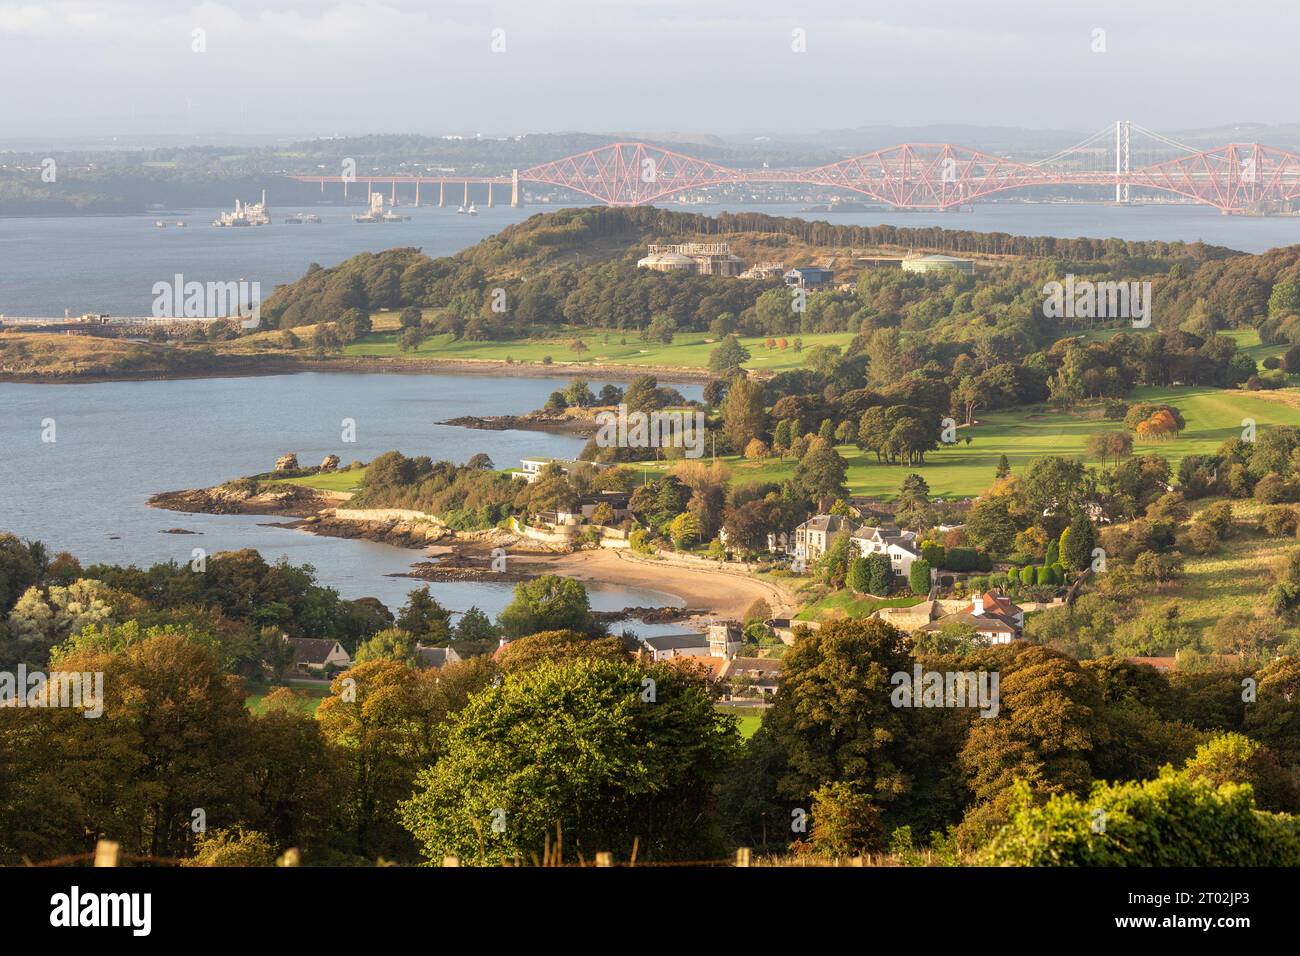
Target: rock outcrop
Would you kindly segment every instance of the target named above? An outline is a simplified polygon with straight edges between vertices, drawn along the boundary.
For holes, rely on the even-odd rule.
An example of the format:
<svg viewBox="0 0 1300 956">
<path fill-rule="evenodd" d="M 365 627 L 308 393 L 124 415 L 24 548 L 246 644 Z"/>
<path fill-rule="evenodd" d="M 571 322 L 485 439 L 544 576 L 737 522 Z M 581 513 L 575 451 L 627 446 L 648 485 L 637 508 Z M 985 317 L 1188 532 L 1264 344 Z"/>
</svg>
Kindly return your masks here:
<svg viewBox="0 0 1300 956">
<path fill-rule="evenodd" d="M 320 465 L 319 470 L 323 472 L 336 470 L 340 463 L 339 457 L 329 453 L 322 461 Z"/>
<path fill-rule="evenodd" d="M 156 494 L 148 500 L 149 506 L 188 513 L 223 514 L 260 514 L 305 517 L 317 514 L 327 503 L 321 495 L 313 489 L 285 483 L 277 484 L 261 484 L 254 482 L 233 482 L 222 486 Z"/>
<path fill-rule="evenodd" d="M 299 465 L 296 454 L 292 453 L 288 453 L 277 458 L 274 471 L 278 471 L 299 470 Z"/>
</svg>

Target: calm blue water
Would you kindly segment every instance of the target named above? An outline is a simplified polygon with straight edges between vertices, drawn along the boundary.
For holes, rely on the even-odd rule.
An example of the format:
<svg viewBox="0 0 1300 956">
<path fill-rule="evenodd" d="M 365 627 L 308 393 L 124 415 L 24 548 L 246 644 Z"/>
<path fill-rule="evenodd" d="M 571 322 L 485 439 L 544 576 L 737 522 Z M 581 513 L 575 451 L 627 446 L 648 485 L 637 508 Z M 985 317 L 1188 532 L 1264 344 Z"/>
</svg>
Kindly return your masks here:
<svg viewBox="0 0 1300 956">
<path fill-rule="evenodd" d="M 269 561 L 285 554 L 294 564 L 314 564 L 320 580 L 348 598 L 373 595 L 395 609 L 420 582 L 384 575 L 407 570 L 423 553 L 365 541 L 317 536 L 264 525 L 277 517 L 188 515 L 146 507 L 145 500 L 158 491 L 208 486 L 229 478 L 271 470 L 278 455 L 294 451 L 303 464 L 317 464 L 328 453 L 365 461 L 389 449 L 461 462 L 483 450 L 502 468 L 527 455 L 571 456 L 582 448 L 582 439 L 522 431 L 481 431 L 434 424 L 457 415 L 517 413 L 539 407 L 557 384 L 554 380 L 474 377 L 447 375 L 303 374 L 265 377 L 63 385 L 0 384 L 0 529 L 43 540 L 54 551 L 67 549 L 84 561 L 142 565 L 169 560 L 188 562 L 196 546 L 209 553 L 255 546 Z M 438 599 L 455 611 L 477 605 L 494 617 L 510 601 L 512 586 L 455 582 L 429 584 Z M 651 590 L 591 586 L 593 608 L 681 605 L 674 597 Z M 341 443 L 341 419 L 356 419 L 356 444 Z M 42 420 L 55 420 L 56 442 L 41 442 Z M 203 533 L 199 536 L 162 534 L 175 526 Z M 681 387 L 691 397 L 698 397 L 699 387 Z M 656 628 L 638 624 L 637 632 L 654 633 Z"/>
<path fill-rule="evenodd" d="M 414 217 L 409 223 L 355 224 L 350 217 L 357 207 L 314 207 L 323 220 L 319 225 L 283 225 L 284 216 L 305 207 L 273 208 L 273 225 L 259 228 L 215 229 L 210 224 L 218 210 L 210 209 L 138 216 L 36 219 L 0 218 L 0 315 L 62 315 L 65 308 L 73 313 L 149 314 L 153 299 L 152 286 L 179 273 L 188 281 L 258 281 L 264 298 L 278 285 L 300 277 L 312 261 L 331 266 L 359 252 L 416 245 L 432 256 L 450 255 L 516 222 L 557 207 L 540 205 L 513 209 L 507 206 L 480 210 L 479 217 L 458 216 L 454 209 L 430 207 L 403 210 Z M 1300 217 L 1278 218 L 1226 217 L 1212 209 L 1182 205 L 1115 207 L 1092 205 L 985 203 L 966 213 L 872 212 L 821 214 L 801 213 L 802 204 L 749 205 L 732 203 L 673 206 L 693 212 L 755 211 L 860 225 L 887 223 L 903 226 L 951 228 L 1028 235 L 1116 237 L 1137 240 L 1199 240 L 1253 253 L 1300 242 Z M 155 218 L 187 220 L 188 228 L 155 228 Z"/>
</svg>

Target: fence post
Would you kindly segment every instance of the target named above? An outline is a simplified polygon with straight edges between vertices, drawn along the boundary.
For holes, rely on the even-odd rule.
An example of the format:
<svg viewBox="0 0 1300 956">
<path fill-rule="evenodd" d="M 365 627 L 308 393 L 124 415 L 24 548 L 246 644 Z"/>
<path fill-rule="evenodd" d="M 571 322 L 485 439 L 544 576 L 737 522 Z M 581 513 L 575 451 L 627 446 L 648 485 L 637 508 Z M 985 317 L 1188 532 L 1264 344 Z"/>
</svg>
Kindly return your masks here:
<svg viewBox="0 0 1300 956">
<path fill-rule="evenodd" d="M 596 867 L 613 867 L 613 855 L 609 852 L 598 852 L 596 855 Z"/>
<path fill-rule="evenodd" d="M 96 846 L 94 862 L 94 867 L 115 867 L 119 866 L 120 848 L 120 843 L 114 840 L 99 839 Z"/>
<path fill-rule="evenodd" d="M 442 863 L 442 867 L 460 867 L 460 860 L 458 856 L 445 856 Z"/>
<path fill-rule="evenodd" d="M 750 867 L 751 863 L 751 848 L 745 847 L 737 848 L 735 867 Z"/>
</svg>

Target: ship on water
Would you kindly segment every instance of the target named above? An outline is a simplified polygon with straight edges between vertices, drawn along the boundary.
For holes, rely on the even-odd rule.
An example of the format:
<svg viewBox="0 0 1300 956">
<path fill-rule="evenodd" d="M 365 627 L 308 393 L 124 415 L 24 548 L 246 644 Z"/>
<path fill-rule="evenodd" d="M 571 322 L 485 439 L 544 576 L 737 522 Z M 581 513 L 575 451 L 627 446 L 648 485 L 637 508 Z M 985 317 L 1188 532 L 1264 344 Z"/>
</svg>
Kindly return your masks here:
<svg viewBox="0 0 1300 956">
<path fill-rule="evenodd" d="M 259 203 L 242 203 L 236 198 L 234 211 L 222 212 L 213 223 L 213 227 L 244 227 L 269 225 L 271 221 L 267 209 L 265 189 Z"/>
<path fill-rule="evenodd" d="M 308 223 L 317 224 L 322 221 L 319 215 L 304 213 L 294 213 L 283 220 L 287 224 L 306 224 Z"/>
<path fill-rule="evenodd" d="M 372 192 L 369 197 L 369 207 L 367 212 L 363 214 L 357 214 L 352 217 L 355 223 L 398 222 L 408 221 L 412 218 L 407 215 L 400 215 L 390 210 L 384 210 L 384 198 L 382 193 Z"/>
</svg>

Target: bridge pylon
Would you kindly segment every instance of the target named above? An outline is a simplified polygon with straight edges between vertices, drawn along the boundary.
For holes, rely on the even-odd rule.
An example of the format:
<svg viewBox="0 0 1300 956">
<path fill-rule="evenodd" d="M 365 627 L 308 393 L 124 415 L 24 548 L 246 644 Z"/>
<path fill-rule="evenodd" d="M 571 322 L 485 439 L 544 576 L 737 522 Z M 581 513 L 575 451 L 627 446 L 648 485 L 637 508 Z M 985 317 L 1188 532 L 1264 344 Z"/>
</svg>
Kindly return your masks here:
<svg viewBox="0 0 1300 956">
<path fill-rule="evenodd" d="M 1116 160 L 1115 171 L 1116 175 L 1115 194 L 1115 202 L 1119 204 L 1127 204 L 1130 200 L 1130 191 L 1127 177 L 1130 172 L 1131 144 L 1131 122 L 1126 120 L 1117 120 L 1116 125 Z"/>
</svg>

